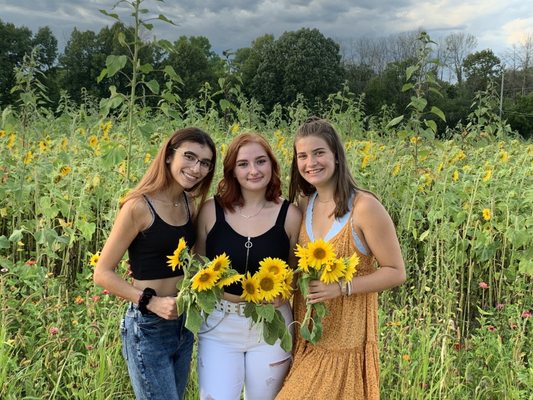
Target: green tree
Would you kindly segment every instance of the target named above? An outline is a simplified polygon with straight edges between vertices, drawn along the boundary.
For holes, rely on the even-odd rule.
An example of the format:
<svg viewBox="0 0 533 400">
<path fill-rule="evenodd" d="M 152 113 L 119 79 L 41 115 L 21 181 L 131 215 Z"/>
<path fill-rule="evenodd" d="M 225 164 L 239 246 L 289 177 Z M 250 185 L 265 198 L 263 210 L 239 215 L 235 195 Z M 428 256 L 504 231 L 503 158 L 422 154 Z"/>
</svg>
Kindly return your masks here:
<svg viewBox="0 0 533 400">
<path fill-rule="evenodd" d="M 313 109 L 330 94 L 338 91 L 343 80 L 339 45 L 316 29 L 303 28 L 295 32 L 286 32 L 270 46 L 266 46 L 264 56 L 252 81 L 252 95 L 258 100 L 269 110 L 277 103 L 284 105 L 290 104 L 296 100 L 299 94 L 303 95 L 309 105 Z"/>
<path fill-rule="evenodd" d="M 15 75 L 14 68 L 21 65 L 25 54 L 30 54 L 32 46 L 32 34 L 31 30 L 25 27 L 17 27 L 11 23 L 5 23 L 0 20 L 0 107 L 4 107 L 13 103 L 15 96 L 10 91 L 15 81 Z"/>
<path fill-rule="evenodd" d="M 499 75 L 501 71 L 501 60 L 489 49 L 469 54 L 464 60 L 463 67 L 466 78 L 466 84 L 469 89 L 475 92 L 481 90 L 485 90 L 489 80 L 495 80 Z"/>
</svg>

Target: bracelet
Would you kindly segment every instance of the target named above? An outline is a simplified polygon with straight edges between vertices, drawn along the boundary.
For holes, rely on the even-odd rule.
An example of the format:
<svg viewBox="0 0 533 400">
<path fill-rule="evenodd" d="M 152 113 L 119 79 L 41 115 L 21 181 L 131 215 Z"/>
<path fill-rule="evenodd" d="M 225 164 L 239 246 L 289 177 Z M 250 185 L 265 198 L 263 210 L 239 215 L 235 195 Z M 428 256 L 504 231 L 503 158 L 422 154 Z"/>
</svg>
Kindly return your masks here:
<svg viewBox="0 0 533 400">
<path fill-rule="evenodd" d="M 346 295 L 346 292 L 347 288 L 344 280 L 340 280 L 339 282 L 338 280 L 338 284 L 341 291 L 341 295 Z"/>
<path fill-rule="evenodd" d="M 153 314 L 152 312 L 147 309 L 147 304 L 148 305 L 152 297 L 157 295 L 155 290 L 151 288 L 147 287 L 146 287 L 141 294 L 138 301 L 138 310 L 144 315 L 149 314 Z"/>
</svg>

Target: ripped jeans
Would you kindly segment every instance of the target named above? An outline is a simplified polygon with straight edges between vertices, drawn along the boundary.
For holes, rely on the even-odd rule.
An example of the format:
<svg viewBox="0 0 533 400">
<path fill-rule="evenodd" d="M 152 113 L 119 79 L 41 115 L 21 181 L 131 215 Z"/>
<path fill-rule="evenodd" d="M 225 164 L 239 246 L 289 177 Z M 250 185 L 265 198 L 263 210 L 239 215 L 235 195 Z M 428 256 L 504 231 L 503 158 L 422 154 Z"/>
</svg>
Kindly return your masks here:
<svg viewBox="0 0 533 400">
<path fill-rule="evenodd" d="M 205 400 L 239 400 L 244 385 L 245 391 L 245 400 L 273 400 L 280 390 L 292 360 L 291 353 L 285 351 L 280 347 L 279 340 L 273 345 L 265 343 L 257 326 L 252 324 L 251 320 L 241 315 L 214 310 L 208 317 L 199 334 L 198 355 L 198 372 L 200 399 Z M 287 325 L 292 322 L 292 312 L 289 304 L 286 303 L 278 308 L 283 316 Z"/>
<path fill-rule="evenodd" d="M 130 304 L 121 325 L 123 355 L 126 361 L 133 389 L 137 400 L 178 400 L 184 397 L 187 384 L 193 347 L 194 337 L 192 333 L 184 327 L 184 315 L 175 320 L 166 320 L 156 315 L 142 315 L 136 305 Z"/>
</svg>

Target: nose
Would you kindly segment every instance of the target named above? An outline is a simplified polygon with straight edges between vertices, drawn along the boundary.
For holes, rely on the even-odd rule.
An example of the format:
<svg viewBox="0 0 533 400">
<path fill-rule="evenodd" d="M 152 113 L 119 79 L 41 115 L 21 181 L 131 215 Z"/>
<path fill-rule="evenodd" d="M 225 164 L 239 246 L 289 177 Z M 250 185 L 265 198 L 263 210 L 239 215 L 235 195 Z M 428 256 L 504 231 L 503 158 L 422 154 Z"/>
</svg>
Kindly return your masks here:
<svg viewBox="0 0 533 400">
<path fill-rule="evenodd" d="M 191 166 L 191 169 L 194 171 L 200 171 L 200 164 L 199 160 Z"/>
</svg>

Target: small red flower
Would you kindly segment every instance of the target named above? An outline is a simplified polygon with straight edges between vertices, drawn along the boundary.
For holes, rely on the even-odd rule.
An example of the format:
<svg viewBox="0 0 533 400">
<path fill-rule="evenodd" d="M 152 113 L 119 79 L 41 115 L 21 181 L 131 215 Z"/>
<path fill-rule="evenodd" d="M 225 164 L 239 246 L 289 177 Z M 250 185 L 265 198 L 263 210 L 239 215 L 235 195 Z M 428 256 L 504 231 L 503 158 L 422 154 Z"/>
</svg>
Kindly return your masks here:
<svg viewBox="0 0 533 400">
<path fill-rule="evenodd" d="M 502 310 L 505 306 L 504 304 L 499 303 L 496 305 L 496 309 L 498 310 Z"/>
<path fill-rule="evenodd" d="M 95 302 L 99 301 L 101 297 L 98 295 L 96 295 L 92 297 L 92 300 Z"/>
<path fill-rule="evenodd" d="M 457 343 L 454 343 L 454 349 L 457 351 L 459 351 L 463 349 L 464 347 L 465 346 L 461 343 L 459 342 L 455 342 Z"/>
<path fill-rule="evenodd" d="M 52 335 L 57 335 L 59 332 L 59 328 L 57 327 L 50 327 L 49 332 Z"/>
<path fill-rule="evenodd" d="M 83 303 L 84 302 L 84 298 L 78 295 L 75 299 L 74 302 L 79 305 Z"/>
<path fill-rule="evenodd" d="M 521 314 L 522 318 L 530 318 L 532 315 L 531 311 L 529 310 L 524 310 Z"/>
<path fill-rule="evenodd" d="M 489 325 L 488 327 L 487 325 L 487 329 L 492 332 L 496 330 L 496 329 L 493 325 Z"/>
<path fill-rule="evenodd" d="M 85 345 L 85 348 L 88 350 L 93 350 L 94 348 L 94 346 L 90 344 L 86 344 L 88 345 Z"/>
<path fill-rule="evenodd" d="M 106 295 L 110 294 L 109 290 L 105 289 L 102 291 L 102 294 Z"/>
<path fill-rule="evenodd" d="M 24 263 L 27 265 L 31 266 L 36 264 L 36 261 L 34 260 L 28 260 Z"/>
<path fill-rule="evenodd" d="M 479 287 L 482 289 L 488 289 L 489 287 L 489 285 L 485 282 L 483 281 L 479 283 Z"/>
</svg>

